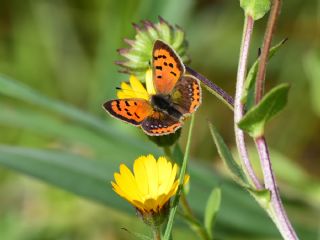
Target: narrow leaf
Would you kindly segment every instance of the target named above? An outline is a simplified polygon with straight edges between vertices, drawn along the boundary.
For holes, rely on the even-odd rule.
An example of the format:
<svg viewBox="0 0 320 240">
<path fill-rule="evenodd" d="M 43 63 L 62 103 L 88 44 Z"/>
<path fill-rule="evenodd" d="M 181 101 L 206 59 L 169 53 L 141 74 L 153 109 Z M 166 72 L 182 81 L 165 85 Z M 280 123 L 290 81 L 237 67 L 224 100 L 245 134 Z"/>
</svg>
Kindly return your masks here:
<svg viewBox="0 0 320 240">
<path fill-rule="evenodd" d="M 247 78 L 246 78 L 244 91 L 242 95 L 242 103 L 244 104 L 248 102 L 248 96 L 249 92 L 254 90 L 255 82 L 258 69 L 259 59 L 260 58 L 258 58 L 251 67 L 247 75 Z M 287 40 L 287 38 L 285 38 L 285 39 L 271 48 L 270 48 L 269 52 L 268 59 L 269 60 L 273 57 L 280 48 Z"/>
<path fill-rule="evenodd" d="M 215 221 L 217 214 L 220 208 L 221 200 L 221 189 L 219 188 L 214 188 L 211 193 L 208 199 L 206 206 L 204 221 L 205 227 L 211 239 L 213 238 L 213 235 L 212 231 Z"/>
<path fill-rule="evenodd" d="M 225 143 L 223 139 L 214 126 L 210 123 L 209 124 L 210 131 L 216 146 L 219 154 L 221 158 L 224 162 L 227 167 L 237 180 L 241 181 L 242 184 L 246 184 L 249 182 L 248 181 L 245 174 L 242 169 L 239 165 L 234 159 L 231 152 Z"/>
<path fill-rule="evenodd" d="M 257 20 L 263 17 L 270 9 L 271 4 L 270 0 L 240 0 L 240 5 L 244 10 L 246 15 L 250 16 L 255 20 Z"/>
<path fill-rule="evenodd" d="M 136 144 L 136 140 L 127 135 L 125 135 L 120 131 L 113 128 L 105 122 L 91 115 L 72 106 L 58 100 L 53 99 L 49 98 L 34 90 L 28 86 L 20 82 L 10 78 L 6 76 L 0 75 L 0 94 L 7 96 L 40 106 L 46 110 L 50 110 L 54 112 L 62 115 L 70 119 L 87 126 L 96 131 L 100 134 L 102 133 L 106 136 L 115 140 L 119 140 L 134 146 L 135 147 L 142 150 L 148 150 L 145 146 L 140 144 Z"/>
<path fill-rule="evenodd" d="M 134 232 L 131 231 L 126 228 L 120 228 L 123 230 L 127 232 L 131 235 L 133 235 L 136 239 L 145 240 L 154 240 L 150 237 L 140 233 Z"/>
<path fill-rule="evenodd" d="M 113 180 L 113 173 L 118 170 L 119 162 L 115 159 L 111 159 L 106 155 L 104 159 L 96 160 L 82 157 L 78 155 L 61 152 L 8 146 L 0 145 L 0 166 L 9 169 L 32 176 L 50 184 L 60 187 L 60 188 L 102 204 L 126 214 L 134 215 L 135 211 L 127 202 L 119 198 L 113 191 L 109 183 Z M 234 186 L 233 183 L 225 182 L 223 186 L 224 196 L 225 201 L 221 206 L 219 217 L 221 216 L 216 224 L 219 229 L 239 228 L 244 232 L 248 232 L 258 235 L 262 235 L 277 236 L 277 233 L 272 225 L 270 225 L 270 221 L 259 208 L 245 192 Z M 219 182 L 223 181 L 218 175 L 213 173 L 211 169 L 202 166 L 196 162 L 191 162 L 190 176 L 193 194 L 189 195 L 191 207 L 197 215 L 204 216 L 204 206 L 198 203 L 207 201 L 207 193 L 213 189 Z M 118 159 L 125 162 L 132 162 L 132 159 L 127 159 L 123 157 L 124 152 L 131 152 L 130 147 L 124 147 L 122 151 L 118 151 L 119 155 Z M 249 213 L 252 218 L 242 221 Z M 228 230 L 223 231 L 228 235 Z"/>
<path fill-rule="evenodd" d="M 287 102 L 288 93 L 289 89 L 289 84 L 280 84 L 267 93 L 263 98 L 260 103 L 249 110 L 238 124 L 239 127 L 253 137 L 257 137 L 263 135 L 265 126 L 266 123 L 284 108 Z"/>
</svg>

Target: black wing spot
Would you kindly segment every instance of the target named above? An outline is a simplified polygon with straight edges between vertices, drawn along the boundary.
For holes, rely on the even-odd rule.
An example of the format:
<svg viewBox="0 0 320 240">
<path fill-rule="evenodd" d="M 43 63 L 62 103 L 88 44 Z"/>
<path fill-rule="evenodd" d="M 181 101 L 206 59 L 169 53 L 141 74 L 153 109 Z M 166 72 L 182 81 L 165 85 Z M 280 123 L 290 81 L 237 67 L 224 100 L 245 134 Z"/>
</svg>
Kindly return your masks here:
<svg viewBox="0 0 320 240">
<path fill-rule="evenodd" d="M 137 106 L 137 102 L 134 102 L 134 105 Z"/>
<path fill-rule="evenodd" d="M 163 66 L 167 66 L 168 65 L 167 62 L 162 63 L 165 65 Z"/>
<path fill-rule="evenodd" d="M 162 68 L 163 67 L 159 66 L 154 67 L 159 70 L 162 70 Z"/>
<path fill-rule="evenodd" d="M 128 106 L 129 106 L 131 105 L 127 102 L 129 101 L 125 101 L 125 105 Z"/>
<path fill-rule="evenodd" d="M 173 68 L 174 67 L 172 63 L 169 63 L 169 67 Z"/>
<path fill-rule="evenodd" d="M 139 120 L 140 116 L 135 113 L 134 114 Z"/>
<path fill-rule="evenodd" d="M 125 110 L 128 116 L 132 116 L 132 115 L 127 108 L 123 109 Z"/>
<path fill-rule="evenodd" d="M 160 75 L 157 76 L 158 80 L 159 79 L 163 77 Z"/>
<path fill-rule="evenodd" d="M 172 71 L 170 73 L 175 76 L 177 76 L 177 74 Z"/>
<path fill-rule="evenodd" d="M 118 101 L 116 102 L 116 106 L 119 112 L 120 110 L 121 112 L 120 102 Z"/>
<path fill-rule="evenodd" d="M 159 58 L 156 56 L 154 56 L 154 60 L 157 60 Z"/>
</svg>

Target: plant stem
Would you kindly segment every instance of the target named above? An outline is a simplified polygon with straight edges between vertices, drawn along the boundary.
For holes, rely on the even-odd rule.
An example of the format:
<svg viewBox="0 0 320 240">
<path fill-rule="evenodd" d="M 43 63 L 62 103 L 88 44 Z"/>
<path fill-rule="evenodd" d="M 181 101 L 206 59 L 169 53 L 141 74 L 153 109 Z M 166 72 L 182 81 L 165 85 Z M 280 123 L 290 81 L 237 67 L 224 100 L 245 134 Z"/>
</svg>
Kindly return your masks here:
<svg viewBox="0 0 320 240">
<path fill-rule="evenodd" d="M 284 239 L 291 240 L 299 239 L 298 238 L 288 218 L 283 206 L 278 189 L 273 171 L 267 143 L 263 135 L 254 139 L 258 152 L 263 172 L 264 178 L 265 187 L 271 192 L 271 205 L 270 205 L 272 217 L 280 232 Z M 261 54 L 258 69 L 256 81 L 255 102 L 257 105 L 261 100 L 263 95 L 266 72 L 267 63 L 269 51 L 277 19 L 280 12 L 281 6 L 281 0 L 274 0 L 272 6 L 269 17 L 268 21 Z"/>
<path fill-rule="evenodd" d="M 254 22 L 253 18 L 246 15 L 244 24 L 243 35 L 240 52 L 239 62 L 237 76 L 237 80 L 235 97 L 234 106 L 234 123 L 236 142 L 239 154 L 240 154 L 241 162 L 243 168 L 252 184 L 258 189 L 263 188 L 257 177 L 250 162 L 246 146 L 244 136 L 244 132 L 236 124 L 242 119 L 244 112 L 244 106 L 241 101 L 247 70 L 247 65 L 249 49 L 253 28 Z"/>
<path fill-rule="evenodd" d="M 159 227 L 153 227 L 153 239 L 156 240 L 161 240 L 161 236 L 160 229 Z"/>
<path fill-rule="evenodd" d="M 281 0 L 273 0 L 272 5 L 272 6 L 269 17 L 265 34 L 261 52 L 258 68 L 256 80 L 255 97 L 255 104 L 259 103 L 263 95 L 264 89 L 264 85 L 266 72 L 266 68 L 268 59 L 269 51 L 271 45 L 273 33 L 274 33 L 276 22 L 280 12 L 281 6 Z"/>
<path fill-rule="evenodd" d="M 168 222 L 165 231 L 164 236 L 164 240 L 169 240 L 172 229 L 174 217 L 177 210 L 177 209 L 183 186 L 186 169 L 189 156 L 191 142 L 192 136 L 192 130 L 193 130 L 195 114 L 192 114 L 190 124 L 187 141 L 186 147 L 182 164 L 179 177 L 179 184 L 178 189 L 173 201 L 173 205 L 170 212 Z"/>
<path fill-rule="evenodd" d="M 284 239 L 291 240 L 299 239 L 298 238 L 287 216 L 282 203 L 276 182 L 273 172 L 269 153 L 267 144 L 264 136 L 255 139 L 255 141 L 259 155 L 263 172 L 264 178 L 265 187 L 271 192 L 271 214 L 273 214 L 274 220 L 280 232 Z"/>
<path fill-rule="evenodd" d="M 226 92 L 221 88 L 196 71 L 191 68 L 187 66 L 185 66 L 188 73 L 189 73 L 201 81 L 205 86 L 208 90 L 221 100 L 232 110 L 233 110 L 234 106 L 234 101 L 232 97 Z"/>
</svg>

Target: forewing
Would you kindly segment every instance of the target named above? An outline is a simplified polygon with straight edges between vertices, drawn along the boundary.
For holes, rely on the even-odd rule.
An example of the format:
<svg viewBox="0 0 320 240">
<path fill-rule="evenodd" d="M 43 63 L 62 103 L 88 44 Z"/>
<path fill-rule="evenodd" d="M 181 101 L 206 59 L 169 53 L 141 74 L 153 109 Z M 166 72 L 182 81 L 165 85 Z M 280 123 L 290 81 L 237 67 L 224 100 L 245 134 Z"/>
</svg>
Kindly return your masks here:
<svg viewBox="0 0 320 240">
<path fill-rule="evenodd" d="M 177 109 L 178 110 L 183 114 L 190 114 L 194 112 L 200 106 L 202 99 L 202 93 L 199 80 L 191 75 L 183 75 L 176 85 L 172 93 L 171 97 L 174 104 Z"/>
<path fill-rule="evenodd" d="M 171 93 L 173 89 L 177 82 L 180 78 L 185 72 L 185 68 L 181 60 L 174 50 L 170 46 L 163 42 L 159 40 L 157 40 L 154 45 L 153 50 L 153 59 L 152 63 L 153 69 L 153 75 L 154 85 L 157 92 L 163 94 L 167 94 Z"/>
<path fill-rule="evenodd" d="M 182 126 L 182 123 L 178 120 L 174 119 L 165 113 L 154 111 L 153 114 L 148 117 L 142 122 L 141 126 L 145 133 L 151 136 L 156 136 L 165 135 L 173 133 Z"/>
<path fill-rule="evenodd" d="M 119 119 L 132 124 L 135 125 L 140 125 L 146 118 L 152 114 L 153 110 L 153 109 L 149 102 L 143 99 L 114 99 L 116 100 L 111 100 L 106 102 L 103 106 L 106 111 L 112 116 Z"/>
</svg>

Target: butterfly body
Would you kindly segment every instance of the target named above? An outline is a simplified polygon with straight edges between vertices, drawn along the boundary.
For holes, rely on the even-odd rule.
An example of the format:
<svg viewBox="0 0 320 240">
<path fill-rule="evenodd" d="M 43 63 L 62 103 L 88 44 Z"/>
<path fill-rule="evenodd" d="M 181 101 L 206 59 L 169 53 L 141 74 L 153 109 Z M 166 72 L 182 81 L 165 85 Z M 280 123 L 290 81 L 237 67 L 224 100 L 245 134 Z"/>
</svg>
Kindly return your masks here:
<svg viewBox="0 0 320 240">
<path fill-rule="evenodd" d="M 201 90 L 199 81 L 191 75 L 185 73 L 185 68 L 181 60 L 172 48 L 162 41 L 158 40 L 154 44 L 152 61 L 153 73 L 153 84 L 155 88 L 155 94 L 150 94 L 149 99 L 135 98 L 118 99 L 107 101 L 103 106 L 112 116 L 131 124 L 141 127 L 146 134 L 153 136 L 165 135 L 173 133 L 182 126 L 184 118 L 195 111 L 201 103 Z"/>
<path fill-rule="evenodd" d="M 169 115 L 176 120 L 178 120 L 178 122 L 183 115 L 180 111 L 176 109 L 175 105 L 172 101 L 171 96 L 169 95 L 156 94 L 151 96 L 151 104 L 155 110 Z"/>
</svg>

